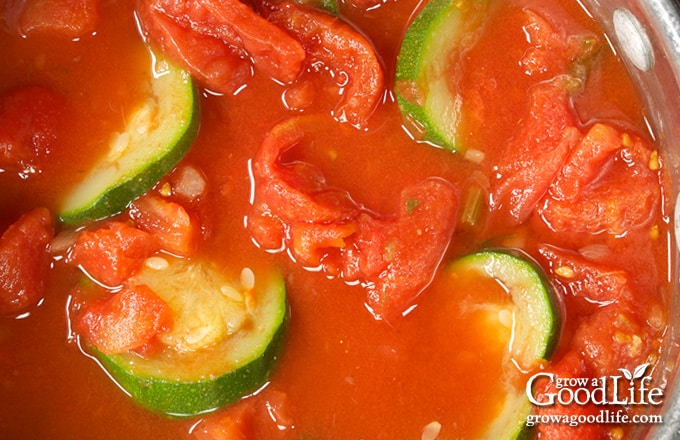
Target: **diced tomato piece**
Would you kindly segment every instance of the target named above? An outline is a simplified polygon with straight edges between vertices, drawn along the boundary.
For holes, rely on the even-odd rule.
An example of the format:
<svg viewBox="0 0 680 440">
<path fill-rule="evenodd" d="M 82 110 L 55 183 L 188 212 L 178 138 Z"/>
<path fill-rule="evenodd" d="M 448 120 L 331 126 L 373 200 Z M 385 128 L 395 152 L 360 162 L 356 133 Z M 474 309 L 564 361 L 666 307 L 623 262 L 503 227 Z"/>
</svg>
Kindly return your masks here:
<svg viewBox="0 0 680 440">
<path fill-rule="evenodd" d="M 631 371 L 645 362 L 660 344 L 661 333 L 645 322 L 638 315 L 639 306 L 629 300 L 621 300 L 602 308 L 585 319 L 576 330 L 572 340 L 572 347 L 581 353 L 590 373 L 596 377 L 616 374 L 619 368 L 625 368 Z"/>
<path fill-rule="evenodd" d="M 293 410 L 294 407 L 287 393 L 281 391 L 269 389 L 267 393 L 264 397 L 266 397 L 264 404 L 267 414 L 274 424 L 277 430 L 282 431 L 293 429 L 295 426 L 295 420 Z"/>
<path fill-rule="evenodd" d="M 314 85 L 309 81 L 302 80 L 295 83 L 287 88 L 282 96 L 284 102 L 287 109 L 299 111 L 308 108 L 313 104 L 315 97 Z"/>
<path fill-rule="evenodd" d="M 198 440 L 250 440 L 254 439 L 252 432 L 252 421 L 255 413 L 255 409 L 251 400 L 246 399 L 230 407 L 207 416 L 197 424 L 195 428 L 192 432 L 194 437 Z"/>
<path fill-rule="evenodd" d="M 198 235 L 198 226 L 183 206 L 179 204 L 154 195 L 148 195 L 135 200 L 129 212 L 130 216 L 134 221 L 138 228 L 151 234 L 158 239 L 161 248 L 166 251 L 181 256 L 189 256 L 195 251 Z"/>
<path fill-rule="evenodd" d="M 242 57 L 234 48 L 215 37 L 198 33 L 186 27 L 181 26 L 166 15 L 150 7 L 152 2 L 140 2 L 138 14 L 141 22 L 148 37 L 166 56 L 185 68 L 201 85 L 219 93 L 231 94 L 247 83 L 248 79 L 252 76 L 250 62 Z"/>
<path fill-rule="evenodd" d="M 550 227 L 557 231 L 589 232 L 593 233 L 606 232 L 613 235 L 623 234 L 647 225 L 659 206 L 661 197 L 658 170 L 650 168 L 652 151 L 639 138 L 623 134 L 614 128 L 596 123 L 576 147 L 560 172 L 539 209 L 539 213 Z"/>
<path fill-rule="evenodd" d="M 51 262 L 48 248 L 53 236 L 53 221 L 51 213 L 45 208 L 36 208 L 22 216 L 4 232 L 0 238 L 0 315 L 10 315 L 20 313 L 37 304 L 44 293 Z"/>
<path fill-rule="evenodd" d="M 157 252 L 159 248 L 157 239 L 150 234 L 120 221 L 113 221 L 103 227 L 93 230 L 87 230 L 80 233 L 75 244 L 68 257 L 67 261 L 81 267 L 91 276 L 98 281 L 108 286 L 117 286 L 122 284 L 140 268 L 145 259 Z"/>
<path fill-rule="evenodd" d="M 536 415 L 544 417 L 556 416 L 561 422 L 554 423 L 541 423 L 537 425 L 539 438 L 562 440 L 570 440 L 576 438 L 584 440 L 597 440 L 606 438 L 604 426 L 593 423 L 584 423 L 574 426 L 564 422 L 564 417 L 573 417 L 576 421 L 580 416 L 585 419 L 589 416 L 596 416 L 601 409 L 592 403 L 584 404 L 573 403 L 568 405 L 558 404 L 544 406 L 538 405 L 534 407 Z M 580 354 L 573 352 L 569 352 L 551 368 L 551 372 L 558 378 L 563 379 L 588 377 L 580 360 Z M 539 389 L 535 392 L 535 397 L 538 402 L 549 403 L 547 395 L 559 393 L 559 388 L 555 382 L 538 383 Z"/>
<path fill-rule="evenodd" d="M 627 273 L 623 270 L 592 262 L 575 253 L 548 246 L 544 246 L 539 249 L 539 253 L 546 259 L 553 275 L 555 282 L 565 287 L 565 301 L 570 309 L 580 315 L 588 315 L 602 307 L 622 299 L 627 295 L 630 284 Z"/>
<path fill-rule="evenodd" d="M 408 308 L 416 298 L 431 282 L 450 242 L 455 227 L 458 204 L 456 192 L 449 182 L 436 178 L 429 178 L 404 189 L 400 196 L 400 211 L 397 218 L 387 223 L 382 241 L 373 241 L 375 232 L 363 237 L 361 228 L 357 238 L 360 259 L 364 260 L 359 267 L 376 267 L 375 261 L 381 257 L 386 267 L 376 276 L 367 277 L 371 282 L 368 294 L 368 304 L 375 315 L 388 321 L 395 319 Z"/>
<path fill-rule="evenodd" d="M 19 34 L 25 36 L 35 32 L 43 32 L 68 38 L 79 38 L 91 33 L 95 30 L 96 23 L 98 19 L 98 0 L 20 0 L 6 2 L 5 13 L 9 27 Z"/>
<path fill-rule="evenodd" d="M 622 147 L 623 137 L 612 127 L 602 124 L 595 124 L 581 140 L 570 154 L 568 159 L 559 172 L 550 189 L 550 195 L 553 199 L 574 201 L 589 183 L 594 180 L 604 167 L 605 162 L 617 151 Z"/>
<path fill-rule="evenodd" d="M 500 165 L 499 170 L 502 177 L 493 187 L 491 206 L 494 211 L 504 214 L 508 218 L 501 218 L 502 223 L 518 224 L 526 220 L 532 213 L 538 202 L 548 190 L 557 173 L 565 161 L 568 154 L 581 137 L 575 126 L 576 122 L 570 110 L 567 89 L 563 79 L 557 79 L 549 82 L 540 83 L 531 89 L 528 110 L 519 127 L 506 148 L 506 162 Z"/>
<path fill-rule="evenodd" d="M 310 57 L 310 63 L 323 62 L 336 76 L 345 80 L 343 96 L 333 111 L 335 119 L 360 127 L 364 126 L 375 108 L 383 92 L 383 71 L 373 48 L 363 36 L 333 15 L 285 1 L 272 6 L 272 11 L 268 16 L 269 20 L 287 30 L 299 40 Z"/>
<path fill-rule="evenodd" d="M 526 19 L 526 23 L 523 28 L 530 46 L 525 52 L 519 63 L 526 74 L 538 78 L 551 78 L 557 75 L 568 73 L 577 63 L 582 62 L 598 48 L 599 42 L 595 36 L 587 34 L 575 35 L 569 35 L 556 29 L 548 20 L 537 12 L 529 9 L 522 9 Z"/>
<path fill-rule="evenodd" d="M 296 163 L 291 165 L 280 164 L 279 156 L 302 140 L 304 136 L 303 122 L 299 119 L 294 118 L 276 125 L 264 140 L 253 161 L 254 172 L 258 178 L 257 187 L 262 202 L 266 203 L 277 215 L 287 223 L 302 222 L 330 222 L 347 221 L 358 215 L 359 207 L 345 191 L 329 188 L 325 184 L 323 174 L 311 164 Z"/>
<path fill-rule="evenodd" d="M 342 223 L 325 224 L 309 223 L 299 223 L 292 225 L 290 229 L 291 242 L 291 248 L 297 261 L 304 265 L 311 266 L 317 266 L 321 263 L 329 248 L 342 248 L 347 245 L 346 238 L 355 233 L 357 226 L 355 222 L 342 224 Z"/>
<path fill-rule="evenodd" d="M 86 304 L 77 324 L 77 328 L 85 338 L 104 354 L 113 354 L 132 350 L 145 345 L 161 332 L 170 330 L 172 323 L 172 313 L 168 304 L 154 293 L 151 289 L 144 285 L 126 285 L 120 292 L 116 293 L 106 301 Z"/>
<path fill-rule="evenodd" d="M 327 187 L 324 177 L 313 165 L 296 162 L 294 166 L 280 162 L 280 155 L 304 139 L 304 126 L 311 119 L 295 118 L 278 125 L 269 133 L 255 157 L 253 168 L 255 188 L 254 213 L 249 218 L 249 229 L 260 246 L 277 251 L 288 249 L 292 257 L 303 265 L 318 266 L 331 276 L 339 276 L 349 282 L 360 281 L 368 286 L 368 304 L 377 318 L 391 320 L 403 313 L 432 280 L 448 246 L 455 227 L 458 204 L 456 192 L 449 182 L 436 178 L 430 178 L 405 188 L 401 193 L 398 212 L 391 216 L 378 215 L 355 203 L 346 191 Z"/>
<path fill-rule="evenodd" d="M 213 41 L 193 36 L 180 30 L 180 28 L 221 41 L 224 45 L 235 48 L 240 58 L 252 57 L 256 68 L 275 79 L 285 83 L 293 82 L 300 72 L 305 55 L 304 50 L 300 44 L 281 30 L 254 12 L 251 8 L 237 0 L 192 0 L 188 1 L 170 0 L 144 0 L 139 9 L 150 13 L 140 13 L 141 24 L 152 41 L 158 42 L 161 47 L 170 46 L 173 50 L 181 53 L 181 61 L 185 61 L 195 71 L 201 71 L 201 78 L 210 79 L 210 74 L 215 72 L 226 78 L 226 71 L 206 58 L 214 53 L 226 52 L 215 46 Z M 243 75 L 243 65 L 229 56 L 226 62 L 231 66 L 236 66 L 237 77 Z M 178 26 L 170 26 L 165 22 L 154 22 L 153 14 L 162 14 Z M 225 80 L 227 90 L 233 90 L 233 79 Z M 210 66 L 208 71 L 202 71 L 202 67 Z M 208 48 L 208 54 L 203 53 L 204 48 Z M 207 46 L 199 48 L 196 44 Z M 160 35 L 154 34 L 160 31 Z"/>
<path fill-rule="evenodd" d="M 62 126 L 65 103 L 63 97 L 50 89 L 39 86 L 24 86 L 6 91 L 0 98 L 0 169 L 13 171 L 26 175 L 40 170 L 40 160 L 48 155 L 55 146 Z"/>
<path fill-rule="evenodd" d="M 247 52 L 255 61 L 255 66 L 275 79 L 285 83 L 289 83 L 295 80 L 300 72 L 306 55 L 301 45 L 282 31 L 257 14 L 244 3 L 237 0 L 200 0 L 200 4 L 204 7 L 210 17 L 216 18 L 217 26 L 208 23 L 209 31 L 221 34 L 223 25 L 231 27 Z M 222 36 L 226 41 L 230 41 L 231 33 Z"/>
<path fill-rule="evenodd" d="M 651 323 L 660 321 L 654 317 L 655 310 L 661 310 L 660 306 L 647 303 L 649 301 L 647 292 L 634 291 L 635 285 L 626 271 L 589 261 L 573 253 L 546 246 L 539 250 L 540 254 L 547 259 L 552 271 L 555 282 L 565 287 L 565 301 L 568 307 L 567 314 L 571 313 L 584 317 L 572 335 L 571 347 L 579 352 L 590 374 L 596 377 L 615 373 L 618 368 L 633 368 L 643 363 L 660 343 L 660 338 L 663 331 L 662 326 Z"/>
<path fill-rule="evenodd" d="M 277 218 L 263 211 L 259 210 L 252 215 L 248 216 L 247 221 L 247 227 L 254 242 L 259 246 L 265 249 L 274 251 L 279 250 L 283 250 L 285 246 L 286 234 L 285 225 Z"/>
</svg>

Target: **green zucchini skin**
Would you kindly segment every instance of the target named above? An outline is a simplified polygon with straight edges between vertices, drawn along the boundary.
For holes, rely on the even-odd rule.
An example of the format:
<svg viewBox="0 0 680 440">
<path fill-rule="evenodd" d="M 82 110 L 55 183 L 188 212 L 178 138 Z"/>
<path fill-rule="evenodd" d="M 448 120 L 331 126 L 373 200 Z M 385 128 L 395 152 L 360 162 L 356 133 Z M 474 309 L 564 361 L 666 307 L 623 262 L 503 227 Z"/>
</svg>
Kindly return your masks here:
<svg viewBox="0 0 680 440">
<path fill-rule="evenodd" d="M 158 134 L 148 137 L 152 140 L 148 143 L 141 139 L 132 146 L 133 153 L 142 155 L 141 160 L 137 161 L 117 172 L 110 171 L 115 165 L 108 156 L 103 157 L 67 197 L 58 216 L 60 222 L 69 225 L 76 225 L 109 217 L 123 211 L 135 199 L 150 190 L 159 180 L 176 166 L 189 150 L 199 130 L 200 122 L 199 93 L 188 73 L 170 64 L 170 74 L 175 78 L 164 88 L 173 91 L 165 96 L 152 96 L 156 101 L 169 100 L 176 100 L 165 105 L 170 108 L 169 114 L 159 122 Z M 155 78 L 150 80 L 154 89 L 153 82 L 163 81 Z M 139 153 L 148 149 L 151 153 Z M 95 187 L 96 194 L 91 193 Z"/>
<path fill-rule="evenodd" d="M 453 263 L 470 270 L 477 270 L 497 279 L 512 290 L 513 286 L 517 284 L 517 280 L 513 280 L 513 275 L 521 274 L 527 281 L 532 283 L 536 290 L 533 300 L 541 306 L 540 323 L 525 323 L 532 329 L 531 333 L 535 335 L 540 331 L 535 346 L 535 350 L 531 353 L 526 353 L 533 359 L 549 359 L 557 348 L 562 327 L 561 310 L 561 305 L 552 284 L 541 266 L 527 253 L 518 249 L 496 248 L 491 248 L 465 256 Z M 526 363 L 530 363 L 532 359 L 528 359 Z"/>
<path fill-rule="evenodd" d="M 118 355 L 105 355 L 93 348 L 94 355 L 119 386 L 139 404 L 146 409 L 175 418 L 184 418 L 211 412 L 222 407 L 236 402 L 245 396 L 254 392 L 266 383 L 284 344 L 287 323 L 287 319 L 282 323 L 264 352 L 251 362 L 214 379 L 191 382 L 177 381 L 154 377 L 144 377 L 135 374 Z"/>
<path fill-rule="evenodd" d="M 495 279 L 506 288 L 518 310 L 515 314 L 517 322 L 513 330 L 516 339 L 524 338 L 530 341 L 521 341 L 520 346 L 523 350 L 519 353 L 513 350 L 512 355 L 519 364 L 526 368 L 531 368 L 542 360 L 548 360 L 558 347 L 562 326 L 562 308 L 552 284 L 542 268 L 530 255 L 518 249 L 490 248 L 459 258 L 447 268 L 451 271 L 474 271 L 483 276 Z M 526 418 L 533 411 L 533 407 L 525 393 L 525 388 L 517 389 L 513 386 L 508 386 L 503 407 L 495 419 L 491 421 L 486 431 L 481 437 L 503 439 L 531 439 L 533 429 L 525 425 Z"/>
<path fill-rule="evenodd" d="M 461 117 L 462 99 L 455 89 L 454 81 L 450 76 L 450 66 L 452 59 L 473 40 L 481 25 L 487 6 L 487 0 L 431 0 L 418 14 L 405 33 L 397 60 L 395 79 L 395 93 L 400 110 L 408 126 L 418 126 L 414 137 L 438 147 L 454 151 L 464 150 L 458 138 L 457 130 Z"/>
<path fill-rule="evenodd" d="M 160 351 L 143 356 L 133 352 L 105 354 L 93 346 L 86 349 L 100 364 L 114 381 L 141 407 L 174 418 L 184 418 L 210 412 L 236 402 L 265 385 L 283 349 L 289 317 L 285 281 L 277 270 L 258 272 L 253 295 L 255 306 L 244 309 L 249 317 L 249 322 L 216 342 L 194 348 L 167 347 Z M 215 297 L 221 298 L 220 287 L 228 279 L 211 264 L 170 258 L 170 273 L 157 272 L 153 269 L 143 269 L 135 280 L 141 284 L 145 282 L 162 298 L 166 299 L 174 313 L 180 313 L 184 318 L 199 319 L 188 325 L 179 315 L 174 323 L 181 336 L 195 328 L 195 322 L 204 322 L 205 315 L 216 316 L 228 323 L 234 316 L 222 314 L 224 309 L 215 303 Z M 177 295 L 195 298 L 200 295 L 201 309 L 188 308 L 182 300 L 177 301 Z M 145 270 L 154 275 L 143 275 Z M 165 290 L 160 288 L 166 281 Z"/>
</svg>

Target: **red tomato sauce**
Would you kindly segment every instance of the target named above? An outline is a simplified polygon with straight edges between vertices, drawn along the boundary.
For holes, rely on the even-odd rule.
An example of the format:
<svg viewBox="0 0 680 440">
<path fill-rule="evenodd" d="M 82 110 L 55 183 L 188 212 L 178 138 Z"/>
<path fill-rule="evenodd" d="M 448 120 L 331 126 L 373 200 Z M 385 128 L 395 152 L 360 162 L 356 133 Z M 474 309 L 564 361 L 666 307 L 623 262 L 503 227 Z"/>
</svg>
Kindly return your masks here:
<svg viewBox="0 0 680 440">
<path fill-rule="evenodd" d="M 344 122 L 333 117 L 340 97 L 350 89 L 339 84 L 347 57 L 323 58 L 319 65 L 307 64 L 292 83 L 274 81 L 254 64 L 253 75 L 235 94 L 220 94 L 199 84 L 201 116 L 199 135 L 178 168 L 165 177 L 133 211 L 163 195 L 163 184 L 174 182 L 184 166 L 196 168 L 205 177 L 206 190 L 196 199 L 170 198 L 185 209 L 191 222 L 191 243 L 181 242 L 179 254 L 211 259 L 226 267 L 279 267 L 284 274 L 290 310 L 285 346 L 268 382 L 260 391 L 233 406 L 187 420 L 169 418 L 140 408 L 113 382 L 79 342 L 70 311 L 83 271 L 66 256 L 80 230 L 55 224 L 48 270 L 35 270 L 45 286 L 32 305 L 0 318 L 0 435 L 4 438 L 191 439 L 375 439 L 422 438 L 424 430 L 441 427 L 438 439 L 479 437 L 496 414 L 509 381 L 521 388 L 532 371 L 520 371 L 509 380 L 504 367 L 510 330 L 497 322 L 478 304 L 509 301 L 500 284 L 485 279 L 449 279 L 446 266 L 458 258 L 486 247 L 519 247 L 536 259 L 556 287 L 563 316 L 560 343 L 553 357 L 535 368 L 554 372 L 570 371 L 574 357 L 582 375 L 596 377 L 657 360 L 662 350 L 669 290 L 669 218 L 664 209 L 663 168 L 647 128 L 643 106 L 624 67 L 605 40 L 601 29 L 574 0 L 510 0 L 496 3 L 473 44 L 459 56 L 452 78 L 464 101 L 460 137 L 471 155 L 483 153 L 481 161 L 416 141 L 403 120 L 394 96 L 394 71 L 402 37 L 421 2 L 400 0 L 369 7 L 340 2 L 339 18 L 349 24 L 336 32 L 358 32 L 369 42 L 384 75 L 376 99 Z M 290 258 L 292 249 L 276 252 L 257 242 L 246 224 L 258 212 L 253 205 L 253 163 L 263 142 L 276 125 L 299 116 L 308 118 L 304 139 L 278 157 L 278 163 L 311 163 L 325 179 L 324 186 L 344 190 L 361 209 L 386 222 L 398 218 L 400 191 L 434 176 L 449 183 L 455 194 L 455 227 L 428 285 L 386 321 L 368 310 L 367 286 L 376 281 L 367 270 L 352 280 L 320 267 L 307 268 Z M 46 206 L 55 217 L 65 194 L 94 163 L 138 103 L 151 62 L 135 15 L 136 1 L 97 1 L 93 32 L 91 8 L 76 39 L 42 26 L 24 36 L 12 25 L 19 4 L 0 5 L 6 23 L 0 22 L 0 97 L 21 86 L 41 86 L 61 97 L 64 106 L 49 150 L 30 154 L 31 171 L 18 172 L 0 162 L 0 231 L 5 231 L 25 213 Z M 643 174 L 652 170 L 643 187 L 624 191 L 627 175 L 617 174 L 605 183 L 614 198 L 596 181 L 578 192 L 582 206 L 632 206 L 641 192 L 652 194 L 649 214 L 643 218 L 604 225 L 634 225 L 620 232 L 559 229 L 547 222 L 544 194 L 561 190 L 552 184 L 558 169 L 525 175 L 521 173 L 545 163 L 514 149 L 520 126 L 556 126 L 544 106 L 530 115 L 530 95 L 556 76 L 569 74 L 569 66 L 550 58 L 566 34 L 598 39 L 598 53 L 584 55 L 587 74 L 575 93 L 565 98 L 564 130 L 554 137 L 574 137 L 558 166 L 568 162 L 570 153 L 596 122 L 607 124 L 623 139 L 617 151 L 640 144 Z M 494 207 L 493 193 L 514 172 L 509 191 L 546 181 L 520 218 L 503 202 Z M 526 11 L 535 11 L 558 37 L 541 46 L 541 32 L 532 33 Z M 628 426 L 610 425 L 566 432 L 588 438 L 628 433 Z M 625 174 L 627 154 L 621 153 L 603 169 Z M 480 213 L 467 220 L 466 204 L 478 194 L 482 199 Z M 10 265 L 11 255 L 0 239 L 0 264 Z M 635 347 L 628 342 L 608 352 L 614 338 L 640 341 Z M 254 9 L 266 17 L 268 8 L 254 1 Z M 112 219 L 131 222 L 127 212 Z M 560 101 L 549 94 L 544 102 Z"/>
</svg>

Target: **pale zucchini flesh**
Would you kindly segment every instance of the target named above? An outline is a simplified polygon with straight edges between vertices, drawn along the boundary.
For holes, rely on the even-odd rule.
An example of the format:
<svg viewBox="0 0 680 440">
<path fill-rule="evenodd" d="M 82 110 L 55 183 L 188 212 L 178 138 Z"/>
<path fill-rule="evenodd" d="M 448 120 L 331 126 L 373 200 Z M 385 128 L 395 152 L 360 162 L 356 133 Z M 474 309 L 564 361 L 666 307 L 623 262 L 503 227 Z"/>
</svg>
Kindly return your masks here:
<svg viewBox="0 0 680 440">
<path fill-rule="evenodd" d="M 557 346 L 561 327 L 561 308 L 552 285 L 540 266 L 528 255 L 521 251 L 505 249 L 493 249 L 482 251 L 462 257 L 451 264 L 447 270 L 458 273 L 471 272 L 478 276 L 495 280 L 511 298 L 509 309 L 512 314 L 512 335 L 508 345 L 507 371 L 510 378 L 518 367 L 525 372 L 538 367 L 539 363 L 550 358 Z M 516 386 L 509 380 L 503 384 L 503 395 L 497 415 L 489 424 L 481 438 L 508 439 L 515 439 L 527 437 L 529 429 L 525 425 L 527 416 L 531 414 L 533 407 L 525 393 L 525 388 Z M 496 307 L 507 310 L 508 304 L 488 304 L 490 308 Z"/>
<path fill-rule="evenodd" d="M 96 356 L 115 381 L 142 406 L 157 412 L 177 417 L 186 417 L 211 411 L 236 401 L 261 387 L 267 380 L 281 349 L 287 316 L 286 294 L 283 279 L 277 271 L 255 273 L 255 283 L 253 289 L 245 288 L 211 264 L 168 257 L 169 267 L 161 269 L 145 268 L 130 281 L 148 286 L 170 306 L 174 320 L 172 330 L 158 337 L 164 348 L 158 352 L 145 357 L 133 352 L 106 355 L 94 350 Z"/>
<path fill-rule="evenodd" d="M 484 12 L 485 2 L 478 0 L 432 0 L 422 10 L 409 27 L 404 37 L 397 60 L 395 87 L 397 101 L 408 126 L 413 127 L 414 137 L 440 147 L 456 151 L 461 149 L 458 132 L 461 117 L 462 99 L 457 90 L 451 67 L 462 49 L 475 34 Z"/>
<path fill-rule="evenodd" d="M 118 133 L 113 133 L 109 143 L 108 151 L 67 195 L 61 207 L 59 217 L 63 223 L 76 224 L 108 217 L 125 209 L 130 202 L 150 189 L 181 160 L 191 145 L 197 133 L 199 123 L 198 96 L 190 75 L 164 59 L 153 56 L 154 61 L 149 77 L 149 94 L 129 117 L 126 126 Z"/>
</svg>

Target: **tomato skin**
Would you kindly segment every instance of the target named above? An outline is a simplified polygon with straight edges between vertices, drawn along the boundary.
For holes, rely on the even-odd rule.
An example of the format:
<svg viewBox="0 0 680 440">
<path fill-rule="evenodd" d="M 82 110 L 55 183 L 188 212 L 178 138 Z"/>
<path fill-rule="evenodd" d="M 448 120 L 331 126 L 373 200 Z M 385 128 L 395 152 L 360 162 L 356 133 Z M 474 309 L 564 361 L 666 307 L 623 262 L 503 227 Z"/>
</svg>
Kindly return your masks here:
<svg viewBox="0 0 680 440">
<path fill-rule="evenodd" d="M 299 40 L 311 58 L 310 63 L 321 61 L 337 75 L 347 78 L 344 95 L 333 110 L 334 117 L 338 120 L 359 127 L 364 127 L 377 105 L 383 91 L 384 75 L 378 59 L 372 46 L 363 36 L 336 17 L 326 13 L 301 6 L 291 2 L 285 1 L 271 5 L 271 11 L 267 16 L 269 20 L 287 30 Z"/>
<path fill-rule="evenodd" d="M 150 234 L 120 221 L 113 221 L 98 229 L 84 231 L 79 234 L 76 243 L 70 251 L 67 259 L 69 263 L 80 266 L 92 277 L 105 285 L 112 287 L 121 285 L 140 268 L 145 259 L 157 252 L 159 247 L 157 239 Z"/>
<path fill-rule="evenodd" d="M 86 304 L 77 322 L 77 328 L 82 335 L 99 350 L 105 354 L 115 354 L 139 348 L 150 342 L 158 333 L 169 330 L 172 323 L 172 315 L 170 307 L 148 287 L 144 285 L 126 285 L 123 289 L 105 301 Z"/>
<path fill-rule="evenodd" d="M 37 32 L 69 38 L 75 38 L 82 37 L 94 31 L 98 17 L 98 7 L 97 0 L 20 0 L 7 2 L 5 9 L 5 13 L 9 27 L 18 34 L 24 36 Z"/>
<path fill-rule="evenodd" d="M 249 440 L 254 439 L 252 425 L 256 411 L 252 401 L 247 399 L 241 401 L 234 405 L 206 417 L 198 423 L 192 433 L 194 438 L 198 440 Z"/>
<path fill-rule="evenodd" d="M 130 209 L 129 214 L 138 228 L 149 233 L 158 239 L 161 248 L 166 251 L 181 256 L 188 256 L 194 253 L 197 246 L 198 228 L 196 223 L 182 205 L 154 195 L 146 195 L 135 201 Z"/>
<path fill-rule="evenodd" d="M 63 114 L 65 107 L 65 102 L 62 96 L 48 88 L 40 86 L 23 86 L 5 92 L 0 98 L 0 169 L 10 170 L 25 175 L 39 171 L 41 167 L 41 160 L 45 158 L 56 145 L 63 122 Z"/>
<path fill-rule="evenodd" d="M 25 311 L 39 302 L 44 292 L 51 265 L 51 260 L 48 247 L 53 237 L 53 219 L 51 213 L 45 208 L 36 208 L 22 216 L 5 231 L 0 238 L 0 315 L 14 315 Z"/>
</svg>

